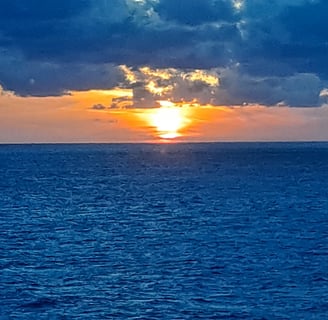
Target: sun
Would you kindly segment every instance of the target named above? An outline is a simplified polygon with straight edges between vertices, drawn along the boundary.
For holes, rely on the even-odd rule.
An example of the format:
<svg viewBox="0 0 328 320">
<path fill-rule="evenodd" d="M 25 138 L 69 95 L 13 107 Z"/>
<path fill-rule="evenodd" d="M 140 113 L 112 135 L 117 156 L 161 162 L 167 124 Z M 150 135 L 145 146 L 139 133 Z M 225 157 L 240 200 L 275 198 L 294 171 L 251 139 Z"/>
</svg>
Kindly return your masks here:
<svg viewBox="0 0 328 320">
<path fill-rule="evenodd" d="M 159 137 L 163 139 L 173 139 L 181 136 L 180 130 L 184 127 L 186 121 L 185 116 L 181 107 L 175 106 L 169 102 L 165 103 L 161 103 L 161 107 L 156 109 L 153 113 L 150 119 L 151 125 L 156 128 Z"/>
<path fill-rule="evenodd" d="M 179 108 L 173 107 L 162 107 L 157 109 L 152 118 L 152 125 L 156 128 L 158 132 L 160 137 L 166 139 L 171 139 L 175 138 L 179 136 L 179 130 L 182 126 L 183 122 L 183 119 Z"/>
</svg>

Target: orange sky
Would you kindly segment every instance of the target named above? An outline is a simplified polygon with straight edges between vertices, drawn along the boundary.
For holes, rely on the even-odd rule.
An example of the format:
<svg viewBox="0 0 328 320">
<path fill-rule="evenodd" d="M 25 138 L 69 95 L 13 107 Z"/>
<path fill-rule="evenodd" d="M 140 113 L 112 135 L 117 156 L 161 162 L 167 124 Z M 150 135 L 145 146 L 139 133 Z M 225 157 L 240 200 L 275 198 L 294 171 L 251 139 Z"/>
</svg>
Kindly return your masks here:
<svg viewBox="0 0 328 320">
<path fill-rule="evenodd" d="M 157 142 L 169 140 L 160 137 L 176 137 L 172 141 L 299 141 L 328 140 L 328 131 L 326 125 L 328 121 L 328 106 L 323 106 L 319 108 L 301 108 L 254 106 L 229 107 L 219 106 L 190 106 L 186 105 L 178 107 L 169 104 L 168 109 L 177 109 L 172 113 L 159 113 L 160 108 L 134 109 L 112 109 L 94 110 L 91 106 L 98 104 L 109 106 L 113 97 L 131 96 L 131 91 L 118 89 L 116 90 L 100 91 L 72 92 L 68 95 L 56 97 L 18 97 L 11 93 L 2 91 L 0 95 L 0 143 L 31 143 L 48 142 L 52 143 L 81 142 Z"/>
</svg>

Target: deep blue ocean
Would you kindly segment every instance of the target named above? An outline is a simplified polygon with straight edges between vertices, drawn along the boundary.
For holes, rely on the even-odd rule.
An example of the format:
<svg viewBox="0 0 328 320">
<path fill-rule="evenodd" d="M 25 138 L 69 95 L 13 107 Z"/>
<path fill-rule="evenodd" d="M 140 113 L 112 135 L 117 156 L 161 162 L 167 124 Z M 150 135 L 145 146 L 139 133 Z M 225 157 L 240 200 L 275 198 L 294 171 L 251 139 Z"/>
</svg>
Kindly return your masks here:
<svg viewBox="0 0 328 320">
<path fill-rule="evenodd" d="M 328 319 L 328 143 L 212 143 L 204 144 L 0 145 L 0 319 L 264 319 Z"/>
</svg>

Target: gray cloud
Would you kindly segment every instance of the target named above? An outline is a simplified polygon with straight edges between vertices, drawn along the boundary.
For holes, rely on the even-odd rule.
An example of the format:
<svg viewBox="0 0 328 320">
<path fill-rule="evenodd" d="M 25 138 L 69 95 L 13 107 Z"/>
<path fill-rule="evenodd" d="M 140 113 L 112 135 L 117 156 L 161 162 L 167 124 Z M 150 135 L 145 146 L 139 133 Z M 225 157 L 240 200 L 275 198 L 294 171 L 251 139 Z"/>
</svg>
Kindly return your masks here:
<svg viewBox="0 0 328 320">
<path fill-rule="evenodd" d="M 118 82 L 122 81 L 123 75 L 119 68 L 111 64 L 105 64 L 77 63 L 71 62 L 63 63 L 32 60 L 27 62 L 25 57 L 20 53 L 16 51 L 5 51 L 0 58 L 0 83 L 4 88 L 12 90 L 18 94 L 23 96 L 30 95 L 38 96 L 55 95 L 61 95 L 70 90 L 77 90 L 100 89 L 116 86 Z"/>
<path fill-rule="evenodd" d="M 221 85 L 216 92 L 215 103 L 221 105 L 221 104 L 228 105 L 233 104 L 238 105 L 246 103 L 257 103 L 271 106 L 283 103 L 290 106 L 298 106 L 305 107 L 318 106 L 320 101 L 319 97 L 321 88 L 323 85 L 319 77 L 313 74 L 301 73 L 283 77 L 274 76 L 262 77 L 253 77 L 249 75 L 240 73 L 238 68 L 232 69 L 225 69 L 221 71 Z"/>
</svg>

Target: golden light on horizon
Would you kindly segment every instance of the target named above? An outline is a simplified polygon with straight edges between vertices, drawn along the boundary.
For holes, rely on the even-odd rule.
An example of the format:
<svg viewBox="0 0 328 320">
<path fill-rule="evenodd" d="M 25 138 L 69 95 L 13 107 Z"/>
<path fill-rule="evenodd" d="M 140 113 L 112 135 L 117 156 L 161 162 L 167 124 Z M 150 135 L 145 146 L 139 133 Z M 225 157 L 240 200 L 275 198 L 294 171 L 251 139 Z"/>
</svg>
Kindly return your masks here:
<svg viewBox="0 0 328 320">
<path fill-rule="evenodd" d="M 169 100 L 158 101 L 160 108 L 107 108 L 99 110 L 93 109 L 92 105 L 99 104 L 109 106 L 112 99 L 116 97 L 132 97 L 133 93 L 131 89 L 74 91 L 69 94 L 58 97 L 21 97 L 0 87 L 0 134 L 2 143 L 29 143 L 33 142 L 46 143 L 86 143 L 95 142 L 99 143 L 116 142 L 150 142 L 155 143 L 168 142 L 241 141 L 302 141 L 310 139 L 324 141 L 328 139 L 325 129 L 328 117 L 328 108 L 326 104 L 319 108 L 292 108 L 288 107 L 270 108 L 260 105 L 238 106 L 231 107 L 227 106 L 201 105 L 196 101 L 185 101 L 173 102 Z M 327 91 L 323 90 L 321 95 L 325 96 Z"/>
<path fill-rule="evenodd" d="M 74 143 L 95 142 L 99 143 L 116 142 L 150 142 L 154 143 L 169 142 L 240 141 L 304 141 L 310 139 L 324 141 L 328 140 L 325 129 L 328 117 L 328 107 L 326 103 L 319 108 L 292 108 L 285 106 L 277 108 L 271 108 L 261 105 L 233 106 L 203 105 L 196 100 L 186 101 L 182 100 L 173 102 L 169 99 L 157 101 L 160 107 L 136 108 L 132 106 L 117 108 L 110 108 L 111 100 L 122 97 L 132 102 L 133 96 L 133 89 L 115 88 L 108 90 L 98 90 L 72 91 L 62 96 L 48 97 L 26 97 L 18 96 L 13 92 L 7 91 L 0 86 L 0 134 L 2 143 Z M 320 92 L 321 97 L 326 97 L 328 89 L 324 89 Z M 94 109 L 93 105 L 104 105 L 103 109 Z"/>
</svg>

